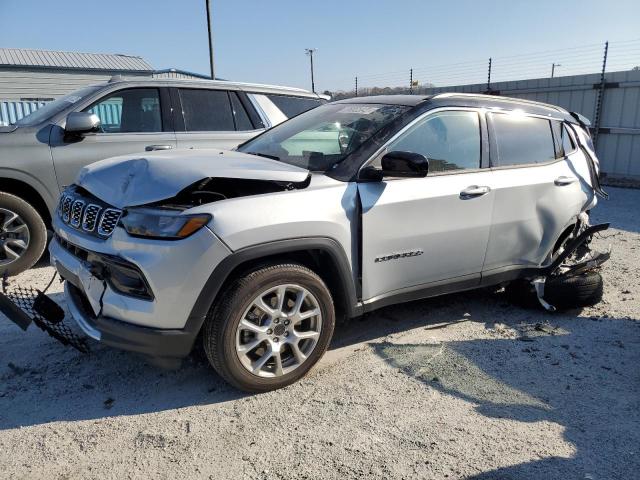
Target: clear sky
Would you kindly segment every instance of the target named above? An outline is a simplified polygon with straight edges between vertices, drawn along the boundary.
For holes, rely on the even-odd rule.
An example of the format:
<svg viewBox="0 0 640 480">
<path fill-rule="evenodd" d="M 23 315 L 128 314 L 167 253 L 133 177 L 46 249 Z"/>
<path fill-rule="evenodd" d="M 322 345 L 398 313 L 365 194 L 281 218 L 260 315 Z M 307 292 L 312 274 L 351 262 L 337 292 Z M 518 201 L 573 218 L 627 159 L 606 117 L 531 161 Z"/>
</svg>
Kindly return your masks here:
<svg viewBox="0 0 640 480">
<path fill-rule="evenodd" d="M 284 0 L 213 0 L 213 17 L 217 76 L 233 80 L 281 84 L 309 88 L 309 62 L 303 51 L 307 47 L 316 48 L 316 85 L 318 90 L 351 89 L 354 76 L 359 74 L 362 83 L 379 84 L 405 82 L 409 68 L 416 68 L 418 80 L 444 82 L 486 76 L 486 58 L 495 57 L 496 75 L 524 74 L 526 69 L 541 64 L 548 71 L 552 62 L 563 63 L 556 72 L 563 74 L 583 65 L 597 72 L 601 54 L 601 43 L 608 39 L 612 42 L 613 67 L 632 62 L 640 66 L 640 0 L 541 0 L 528 2 L 515 0 L 451 1 L 403 0 L 326 0 L 322 1 Z M 0 0 L 0 46 L 141 55 L 157 69 L 172 67 L 208 74 L 208 60 L 205 0 Z"/>
</svg>

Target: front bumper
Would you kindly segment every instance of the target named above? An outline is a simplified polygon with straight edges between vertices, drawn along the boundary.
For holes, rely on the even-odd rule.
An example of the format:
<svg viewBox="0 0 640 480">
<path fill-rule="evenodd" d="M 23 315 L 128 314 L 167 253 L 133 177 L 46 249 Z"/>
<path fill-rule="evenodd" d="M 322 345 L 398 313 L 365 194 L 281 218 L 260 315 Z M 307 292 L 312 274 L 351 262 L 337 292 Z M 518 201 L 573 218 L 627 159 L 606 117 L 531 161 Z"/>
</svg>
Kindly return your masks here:
<svg viewBox="0 0 640 480">
<path fill-rule="evenodd" d="M 87 335 L 105 344 L 159 358 L 180 358 L 188 354 L 204 320 L 202 315 L 196 317 L 191 314 L 194 304 L 214 268 L 231 253 L 228 248 L 206 227 L 186 239 L 175 241 L 150 240 L 130 237 L 119 227 L 108 240 L 92 238 L 75 230 L 56 219 L 53 226 L 57 236 L 51 241 L 49 248 L 51 263 L 66 282 L 65 294 L 69 309 L 76 322 Z M 150 300 L 120 293 L 110 282 L 101 279 L 95 271 L 95 263 L 85 255 L 78 254 L 78 250 L 104 256 L 116 257 L 138 269 L 153 295 Z M 94 274 L 99 280 L 99 289 L 87 288 L 87 278 L 95 279 Z M 92 306 L 101 305 L 98 313 Z"/>
<path fill-rule="evenodd" d="M 174 367 L 179 360 L 187 356 L 190 352 L 198 333 L 197 322 L 187 322 L 191 325 L 183 329 L 160 329 L 141 327 L 107 317 L 94 315 L 82 290 L 73 283 L 78 280 L 73 278 L 66 278 L 65 297 L 68 308 L 76 322 L 86 335 L 106 345 L 117 348 L 142 354 L 151 358 L 157 364 L 168 367 Z"/>
</svg>

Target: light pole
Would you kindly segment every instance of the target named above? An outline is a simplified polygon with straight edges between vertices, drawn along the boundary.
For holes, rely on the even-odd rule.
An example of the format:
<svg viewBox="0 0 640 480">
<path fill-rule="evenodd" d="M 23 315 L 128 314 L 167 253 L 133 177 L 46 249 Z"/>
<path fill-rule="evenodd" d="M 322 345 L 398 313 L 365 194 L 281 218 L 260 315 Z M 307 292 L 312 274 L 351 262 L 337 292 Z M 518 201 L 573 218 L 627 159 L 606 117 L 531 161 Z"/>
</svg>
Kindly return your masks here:
<svg viewBox="0 0 640 480">
<path fill-rule="evenodd" d="M 206 4 L 207 21 L 208 33 L 209 53 L 210 67 L 210 75 L 212 80 L 215 80 L 214 65 L 213 37 L 212 31 L 211 12 L 211 0 L 205 0 Z"/>
<path fill-rule="evenodd" d="M 310 58 L 311 82 L 312 90 L 315 94 L 314 72 L 313 57 L 314 52 L 318 49 L 312 48 L 308 48 L 304 50 L 306 51 L 305 52 Z"/>
<path fill-rule="evenodd" d="M 560 63 L 552 63 L 551 76 L 551 78 L 554 78 L 555 68 L 563 65 L 559 64 Z"/>
</svg>

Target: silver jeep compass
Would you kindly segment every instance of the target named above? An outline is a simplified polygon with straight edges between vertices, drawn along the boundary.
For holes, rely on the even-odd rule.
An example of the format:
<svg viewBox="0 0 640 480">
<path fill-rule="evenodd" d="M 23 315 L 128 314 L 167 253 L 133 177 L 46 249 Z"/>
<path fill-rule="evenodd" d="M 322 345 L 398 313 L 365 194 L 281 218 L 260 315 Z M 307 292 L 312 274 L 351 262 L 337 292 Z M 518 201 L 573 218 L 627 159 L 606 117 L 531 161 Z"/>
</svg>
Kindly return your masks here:
<svg viewBox="0 0 640 480">
<path fill-rule="evenodd" d="M 596 194 L 605 195 L 598 184 L 598 166 L 585 119 L 555 106 L 508 98 L 456 94 L 364 97 L 326 104 L 287 121 L 242 144 L 237 150 L 173 150 L 113 158 L 86 166 L 62 196 L 53 221 L 55 236 L 50 246 L 51 262 L 66 281 L 66 299 L 72 315 L 86 335 L 106 344 L 144 354 L 169 367 L 190 353 L 198 337 L 218 374 L 237 387 L 251 392 L 279 388 L 298 380 L 320 359 L 330 342 L 337 316 L 354 317 L 389 304 L 497 284 L 529 294 L 548 310 L 564 307 L 571 297 L 577 306 L 597 302 L 602 294 L 601 277 L 592 270 L 607 257 L 587 248 L 591 235 L 607 225 L 589 226 L 587 212 L 596 205 Z"/>
</svg>

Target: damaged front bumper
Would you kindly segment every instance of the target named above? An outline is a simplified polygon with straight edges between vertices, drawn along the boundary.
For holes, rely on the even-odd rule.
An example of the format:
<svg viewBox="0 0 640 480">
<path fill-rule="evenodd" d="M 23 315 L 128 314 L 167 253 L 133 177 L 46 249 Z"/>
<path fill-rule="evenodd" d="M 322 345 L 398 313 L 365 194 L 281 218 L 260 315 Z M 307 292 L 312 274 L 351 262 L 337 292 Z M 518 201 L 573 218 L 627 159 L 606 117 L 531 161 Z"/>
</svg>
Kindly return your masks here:
<svg viewBox="0 0 640 480">
<path fill-rule="evenodd" d="M 188 238 L 177 241 L 163 241 L 131 238 L 119 227 L 109 240 L 95 239 L 78 232 L 54 219 L 55 236 L 50 243 L 49 250 L 51 263 L 65 282 L 65 294 L 66 305 L 75 322 L 86 336 L 107 345 L 143 354 L 162 366 L 170 368 L 178 365 L 181 358 L 189 354 L 204 320 L 204 313 L 193 314 L 192 310 L 203 287 L 217 265 L 230 254 L 229 249 L 206 227 Z M 88 351 L 88 338 L 81 334 L 77 335 L 59 318 L 48 318 L 48 313 L 34 308 L 37 298 L 46 299 L 45 303 L 56 305 L 52 300 L 35 290 L 18 287 L 7 290 L 7 295 L 0 299 L 0 309 L 12 320 L 24 329 L 32 322 L 49 332 L 53 337 L 82 351 Z M 56 306 L 61 313 L 64 319 L 64 310 Z"/>
</svg>

